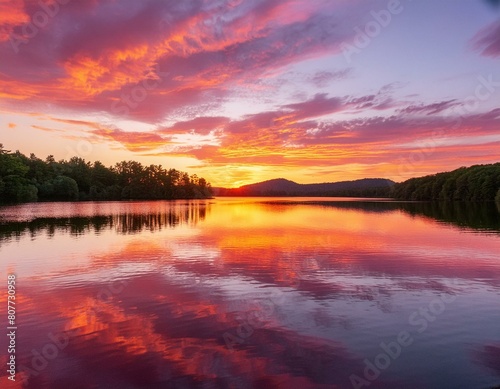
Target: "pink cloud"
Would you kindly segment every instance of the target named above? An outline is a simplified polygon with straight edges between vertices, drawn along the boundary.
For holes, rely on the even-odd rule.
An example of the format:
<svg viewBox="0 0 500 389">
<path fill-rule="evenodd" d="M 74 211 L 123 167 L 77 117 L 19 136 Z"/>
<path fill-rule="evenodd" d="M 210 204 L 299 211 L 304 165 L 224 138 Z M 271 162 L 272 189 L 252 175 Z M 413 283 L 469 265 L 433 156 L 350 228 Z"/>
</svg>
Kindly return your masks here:
<svg viewBox="0 0 500 389">
<path fill-rule="evenodd" d="M 495 160 L 498 142 L 486 139 L 475 145 L 474 139 L 497 135 L 500 122 L 500 113 L 498 109 L 487 113 L 458 117 L 392 115 L 388 117 L 377 117 L 338 121 L 323 121 L 314 119 L 297 121 L 299 117 L 314 116 L 326 107 L 338 109 L 336 100 L 316 96 L 312 99 L 291 105 L 287 110 L 269 111 L 247 116 L 239 120 L 220 117 L 205 117 L 190 121 L 177 123 L 170 127 L 158 130 L 162 134 L 195 131 L 199 128 L 205 133 L 219 129 L 221 146 L 199 145 L 195 146 L 185 145 L 170 153 L 160 153 L 155 155 L 188 156 L 213 165 L 230 163 L 285 166 L 330 166 L 334 164 L 366 164 L 395 163 L 400 159 L 413 153 L 431 150 L 426 165 L 433 161 L 440 166 L 447 166 L 458 157 L 473 163 L 479 162 L 481 157 Z M 127 135 L 126 141 L 129 145 L 135 142 L 133 133 Z M 142 145 L 142 135 L 138 135 L 137 142 Z M 320 101 L 319 108 L 310 103 Z M 460 139 L 465 139 L 474 143 L 466 144 Z M 155 139 L 152 144 L 158 146 Z M 343 107 L 350 107 L 348 102 Z"/>
<path fill-rule="evenodd" d="M 462 104 L 456 101 L 458 100 L 453 99 L 451 100 L 443 101 L 435 103 L 429 104 L 410 105 L 405 108 L 397 110 L 402 113 L 409 114 L 419 114 L 432 115 L 440 113 L 445 110 Z"/>
<path fill-rule="evenodd" d="M 226 125 L 230 122 L 230 118 L 220 117 L 198 117 L 191 120 L 177 122 L 171 126 L 165 128 L 161 128 L 158 132 L 162 134 L 174 134 L 188 132 L 193 131 L 198 134 L 205 135 L 209 134 L 213 130 Z"/>
<path fill-rule="evenodd" d="M 477 33 L 472 40 L 473 47 L 477 50 L 481 52 L 482 55 L 492 57 L 496 57 L 500 56 L 500 20 L 498 20 Z"/>
<path fill-rule="evenodd" d="M 358 75 L 358 68 L 326 67 L 323 62 L 342 59 L 342 44 L 355 36 L 354 26 L 363 24 L 373 6 L 362 2 L 320 0 L 311 2 L 271 0 L 216 2 L 203 0 L 167 1 L 104 0 L 73 1 L 61 6 L 57 14 L 15 53 L 5 34 L 22 34 L 25 22 L 41 8 L 36 0 L 3 0 L 0 9 L 6 4 L 12 12 L 0 18 L 0 99 L 18 112 L 68 109 L 71 113 L 127 119 L 153 124 L 151 132 L 131 132 L 83 120 L 51 119 L 73 126 L 82 126 L 97 139 L 117 144 L 142 155 L 161 154 L 169 145 L 170 155 L 190 156 L 209 163 L 273 164 L 287 166 L 324 166 L 347 163 L 382 163 L 395 160 L 421 140 L 440 133 L 449 138 L 496 136 L 500 119 L 498 110 L 459 117 L 454 109 L 461 105 L 459 99 L 448 98 L 431 102 L 404 102 L 398 92 L 409 83 L 394 82 L 381 87 L 376 82 L 386 83 L 391 80 L 366 82 L 353 93 L 332 84 Z M 489 156 L 494 152 L 489 144 L 464 146 L 441 145 L 435 152 L 436 166 L 446 158 L 455 159 L 452 152 L 474 161 L 482 151 Z M 499 56 L 500 25 L 496 21 L 474 37 L 474 47 L 486 56 Z M 218 108 L 246 93 L 245 100 L 231 118 Z M 245 115 L 247 100 L 269 105 Z M 320 67 L 311 66 L 309 60 L 324 57 Z M 295 80 L 308 88 L 296 91 Z M 275 86 L 282 80 L 289 81 L 286 85 Z M 392 33 L 388 29 L 379 42 Z M 269 93 L 262 98 L 261 89 Z"/>
<path fill-rule="evenodd" d="M 343 79 L 349 76 L 353 69 L 349 68 L 333 72 L 329 71 L 323 71 L 317 72 L 310 78 L 310 82 L 317 87 L 324 87 L 334 81 L 338 80 Z"/>
<path fill-rule="evenodd" d="M 177 3 L 96 0 L 82 5 L 70 3 L 62 6 L 45 28 L 39 30 L 35 36 L 19 46 L 19 53 L 14 56 L 10 42 L 0 42 L 0 86 L 9 92 L 10 99 L 29 101 L 36 105 L 41 100 L 64 107 L 84 111 L 104 111 L 116 115 L 151 122 L 157 122 L 176 110 L 191 109 L 201 102 L 214 101 L 232 93 L 231 87 L 246 79 L 253 79 L 293 63 L 328 54 L 339 53 L 344 37 L 354 33 L 332 22 L 335 18 L 333 12 L 338 6 L 323 2 L 307 3 L 292 1 L 285 3 L 275 0 L 222 4 L 214 6 L 200 0 L 189 0 Z M 134 92 L 138 95 L 145 83 L 154 84 L 153 79 L 157 82 L 140 104 L 125 104 L 124 98 Z M 37 12 L 39 5 L 25 1 L 27 14 Z M 12 29 L 18 34 L 23 34 L 22 17 Z M 342 74 L 324 74 L 323 79 L 341 77 Z"/>
<path fill-rule="evenodd" d="M 304 102 L 285 105 L 284 108 L 290 109 L 294 111 L 293 116 L 297 120 L 321 116 L 332 113 L 337 112 L 343 108 L 343 103 L 342 99 L 335 97 L 327 97 L 327 94 L 316 94 L 313 99 Z"/>
<path fill-rule="evenodd" d="M 155 149 L 155 148 L 169 144 L 169 141 L 156 133 L 142 132 L 128 132 L 118 129 L 103 128 L 92 131 L 93 134 L 104 139 L 117 142 L 129 150 L 136 152 L 140 152 Z"/>
</svg>

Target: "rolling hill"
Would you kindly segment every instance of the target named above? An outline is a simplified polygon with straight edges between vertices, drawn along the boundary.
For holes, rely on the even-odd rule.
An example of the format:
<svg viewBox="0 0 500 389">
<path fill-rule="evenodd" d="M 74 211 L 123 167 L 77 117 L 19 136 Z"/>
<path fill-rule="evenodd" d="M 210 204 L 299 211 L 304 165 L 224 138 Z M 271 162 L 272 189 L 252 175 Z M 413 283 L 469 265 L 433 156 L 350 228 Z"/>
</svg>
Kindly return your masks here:
<svg viewBox="0 0 500 389">
<path fill-rule="evenodd" d="M 231 189 L 223 188 L 213 188 L 215 196 L 315 196 L 334 196 L 338 197 L 343 196 L 376 197 L 388 197 L 391 189 L 395 182 L 387 179 L 374 178 L 374 179 L 369 178 L 351 181 L 346 181 L 326 183 L 305 184 L 301 184 L 282 178 L 278 178 Z"/>
</svg>

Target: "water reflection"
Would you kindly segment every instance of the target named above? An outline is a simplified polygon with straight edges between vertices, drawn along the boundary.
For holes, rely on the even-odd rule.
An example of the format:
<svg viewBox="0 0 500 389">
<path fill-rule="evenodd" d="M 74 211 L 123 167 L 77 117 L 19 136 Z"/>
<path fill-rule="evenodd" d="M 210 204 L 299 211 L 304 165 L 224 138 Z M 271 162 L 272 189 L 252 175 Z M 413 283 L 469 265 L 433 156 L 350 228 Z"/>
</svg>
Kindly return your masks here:
<svg viewBox="0 0 500 389">
<path fill-rule="evenodd" d="M 18 388 L 241 388 L 351 388 L 351 374 L 363 377 L 366 359 L 372 361 L 381 351 L 380 342 L 392 342 L 402 330 L 407 331 L 415 341 L 370 384 L 371 388 L 422 388 L 491 387 L 500 383 L 500 375 L 494 364 L 498 361 L 500 276 L 498 218 L 489 205 L 464 210 L 461 206 L 441 207 L 428 204 L 305 200 L 224 199 L 211 201 L 139 203 L 108 203 L 59 206 L 43 204 L 24 208 L 2 208 L 1 252 L 5 271 L 16 273 L 20 281 L 18 293 L 20 332 L 18 348 L 21 370 Z M 421 309 L 434 309 L 435 301 L 444 297 L 448 302 L 426 322 L 427 329 L 421 333 Z M 44 364 L 36 359 L 50 343 L 58 346 L 57 356 Z M 408 320 L 417 312 L 418 326 Z M 6 305 L 6 295 L 1 294 L 0 305 Z M 0 349 L 6 349 L 5 339 L 0 338 Z M 4 355 L 0 353 L 0 363 L 7 363 Z"/>
<path fill-rule="evenodd" d="M 500 211 L 498 204 L 490 203 L 474 203 L 452 202 L 446 203 L 432 203 L 410 204 L 405 204 L 402 209 L 410 214 L 417 216 L 424 216 L 444 222 L 453 225 L 480 230 L 500 231 Z"/>
<path fill-rule="evenodd" d="M 64 289 L 64 295 L 27 288 L 24 294 L 32 297 L 23 299 L 24 315 L 30 318 L 24 325 L 23 343 L 30 346 L 21 350 L 27 357 L 22 357 L 23 369 L 20 379 L 26 378 L 26 388 L 67 388 L 75 385 L 75 376 L 81 388 L 156 387 L 168 387 L 195 388 L 208 387 L 267 387 L 302 387 L 311 388 L 349 382 L 344 369 L 361 368 L 361 364 L 341 342 L 330 341 L 283 328 L 278 310 L 269 313 L 265 324 L 260 325 L 232 349 L 224 340 L 227 334 L 242 335 L 239 318 L 246 313 L 244 303 L 230 303 L 223 298 L 210 297 L 210 286 L 198 287 L 194 284 L 182 284 L 172 278 L 166 279 L 158 274 L 131 278 L 119 292 L 111 293 L 110 284 L 95 284 L 85 290 L 74 288 Z M 49 363 L 40 373 L 32 365 L 33 358 L 49 344 L 68 344 L 62 348 L 56 364 Z M 212 292 L 218 289 L 212 286 Z"/>
<path fill-rule="evenodd" d="M 0 207 L 0 239 L 18 238 L 25 234 L 34 237 L 42 233 L 49 237 L 54 236 L 55 232 L 65 232 L 76 236 L 91 233 L 99 233 L 104 230 L 113 230 L 117 233 L 123 234 L 138 233 L 144 230 L 153 231 L 158 231 L 166 227 L 175 227 L 181 225 L 190 225 L 195 226 L 206 217 L 209 204 L 197 201 L 183 203 L 169 202 L 157 203 L 153 203 L 141 210 L 134 207 L 127 208 L 125 204 L 115 203 L 114 209 L 105 211 L 115 211 L 115 214 L 98 215 L 84 215 L 90 213 L 99 213 L 99 209 L 81 207 L 83 216 L 65 217 L 37 217 L 37 208 L 45 208 L 56 203 L 36 204 L 31 205 L 34 210 L 25 209 L 22 215 L 29 220 L 15 220 L 20 217 L 6 206 L 2 209 L 10 211 L 4 215 Z M 53 206 L 64 208 L 67 204 L 62 203 Z M 14 221 L 9 219 L 15 215 Z"/>
<path fill-rule="evenodd" d="M 82 207 L 79 210 L 82 216 L 61 217 L 45 217 L 43 210 L 54 203 L 38 204 L 31 204 L 35 209 L 30 212 L 25 209 L 21 214 L 12 211 L 12 207 L 0 207 L 0 239 L 6 239 L 27 234 L 33 237 L 43 232 L 48 236 L 53 236 L 56 231 L 66 232 L 72 235 L 81 235 L 87 233 L 98 233 L 103 230 L 112 230 L 124 234 L 140 232 L 144 230 L 155 231 L 167 227 L 175 227 L 179 225 L 188 224 L 196 226 L 198 222 L 205 220 L 210 208 L 210 202 L 193 201 L 178 203 L 152 203 L 146 203 L 146 209 L 134 207 L 130 209 L 126 204 L 114 203 L 111 209 L 107 208 L 104 212 L 114 211 L 118 213 L 98 215 L 99 209 Z M 494 203 L 436 202 L 353 201 L 323 200 L 316 200 L 302 201 L 293 199 L 285 202 L 281 201 L 257 201 L 262 207 L 270 212 L 284 212 L 291 207 L 304 205 L 338 209 L 357 210 L 365 212 L 384 213 L 401 211 L 416 217 L 425 217 L 452 225 L 482 231 L 500 231 L 500 212 L 499 205 Z M 41 208 L 42 217 L 37 217 L 37 208 Z M 55 206 L 64 208 L 68 204 L 59 204 Z"/>
<path fill-rule="evenodd" d="M 500 204 L 491 202 L 487 203 L 475 202 L 409 202 L 379 201 L 375 200 L 369 201 L 363 201 L 338 201 L 332 200 L 314 201 L 290 201 L 286 203 L 269 201 L 264 203 L 266 204 L 279 206 L 282 210 L 287 206 L 304 204 L 342 209 L 361 210 L 367 212 L 384 213 L 398 211 L 402 211 L 414 216 L 422 216 L 447 223 L 447 224 L 479 230 L 500 231 Z"/>
</svg>

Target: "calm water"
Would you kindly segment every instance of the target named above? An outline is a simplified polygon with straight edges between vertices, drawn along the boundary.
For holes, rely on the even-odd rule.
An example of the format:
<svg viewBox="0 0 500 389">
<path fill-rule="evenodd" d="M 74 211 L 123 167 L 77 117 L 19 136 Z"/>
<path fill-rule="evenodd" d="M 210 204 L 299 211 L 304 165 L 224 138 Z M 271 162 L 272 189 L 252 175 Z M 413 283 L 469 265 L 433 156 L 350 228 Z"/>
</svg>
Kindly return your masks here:
<svg viewBox="0 0 500 389">
<path fill-rule="evenodd" d="M 7 336 L 0 336 L 0 388 L 123 388 L 440 388 L 492 388 L 500 384 L 500 215 L 496 205 L 426 204 L 320 199 L 279 199 L 225 198 L 210 200 L 166 202 L 44 203 L 0 208 L 1 288 L 7 292 L 7 274 L 17 274 L 17 382 L 6 380 Z M 1 308 L 0 327 L 7 333 L 7 312 Z M 0 292 L 0 306 L 6 307 L 6 292 Z"/>
</svg>

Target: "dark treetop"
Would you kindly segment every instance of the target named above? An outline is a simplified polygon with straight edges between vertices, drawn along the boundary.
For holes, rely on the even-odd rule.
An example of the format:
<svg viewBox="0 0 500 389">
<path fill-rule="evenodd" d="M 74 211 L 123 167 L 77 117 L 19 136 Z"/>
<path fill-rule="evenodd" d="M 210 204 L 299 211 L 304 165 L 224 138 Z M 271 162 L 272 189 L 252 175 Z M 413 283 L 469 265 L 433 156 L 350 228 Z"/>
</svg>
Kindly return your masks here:
<svg viewBox="0 0 500 389">
<path fill-rule="evenodd" d="M 394 186 L 392 196 L 397 199 L 404 200 L 433 200 L 456 201 L 493 201 L 496 196 L 496 200 L 500 201 L 500 163 L 484 165 L 475 165 L 467 168 L 463 167 L 450 172 L 445 172 L 418 178 L 413 178 Z"/>
<path fill-rule="evenodd" d="M 52 201 L 99 200 L 123 200 L 140 199 L 144 200 L 163 199 L 179 199 L 210 198 L 212 194 L 210 184 L 203 178 L 173 169 L 165 169 L 160 165 L 143 166 L 140 162 L 124 161 L 118 163 L 113 167 L 106 167 L 99 161 L 92 163 L 78 157 L 73 157 L 68 161 L 64 160 L 56 161 L 53 156 L 49 156 L 44 160 L 38 158 L 33 154 L 27 157 L 19 152 L 12 153 L 6 150 L 0 145 L 0 203 L 27 202 L 41 200 Z"/>
</svg>

